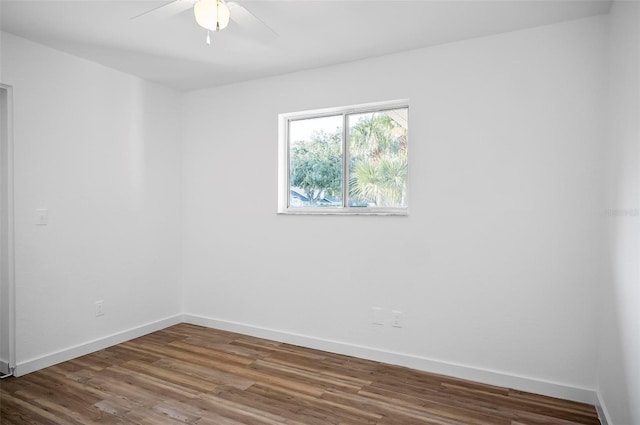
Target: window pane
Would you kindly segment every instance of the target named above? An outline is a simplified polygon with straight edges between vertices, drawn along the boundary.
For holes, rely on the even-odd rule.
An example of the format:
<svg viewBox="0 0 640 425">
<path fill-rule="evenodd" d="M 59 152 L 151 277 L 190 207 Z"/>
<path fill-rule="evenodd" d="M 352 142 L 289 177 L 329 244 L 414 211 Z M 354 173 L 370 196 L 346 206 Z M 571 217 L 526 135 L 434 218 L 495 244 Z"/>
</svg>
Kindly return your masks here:
<svg viewBox="0 0 640 425">
<path fill-rule="evenodd" d="M 350 158 L 349 163 L 349 207 L 407 207 L 406 190 L 406 184 L 408 164 L 407 157 L 408 108 L 401 108 L 392 110 L 368 113 L 355 114 L 348 116 L 348 137 Z"/>
<path fill-rule="evenodd" d="M 333 116 L 289 121 L 289 203 L 289 207 L 342 207 L 342 115 Z"/>
</svg>

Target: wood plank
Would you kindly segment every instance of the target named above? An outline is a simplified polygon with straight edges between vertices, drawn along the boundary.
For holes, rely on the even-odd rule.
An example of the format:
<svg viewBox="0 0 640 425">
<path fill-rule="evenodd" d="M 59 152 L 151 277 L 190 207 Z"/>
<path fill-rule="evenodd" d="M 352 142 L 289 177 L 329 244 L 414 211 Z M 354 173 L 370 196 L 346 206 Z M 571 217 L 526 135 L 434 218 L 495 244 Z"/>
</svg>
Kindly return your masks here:
<svg viewBox="0 0 640 425">
<path fill-rule="evenodd" d="M 181 324 L 18 378 L 9 378 L 0 382 L 0 422 L 8 424 L 121 424 L 155 425 L 176 424 L 212 425 L 572 425 L 598 425 L 599 421 L 593 406 L 409 369 L 188 324 Z"/>
</svg>

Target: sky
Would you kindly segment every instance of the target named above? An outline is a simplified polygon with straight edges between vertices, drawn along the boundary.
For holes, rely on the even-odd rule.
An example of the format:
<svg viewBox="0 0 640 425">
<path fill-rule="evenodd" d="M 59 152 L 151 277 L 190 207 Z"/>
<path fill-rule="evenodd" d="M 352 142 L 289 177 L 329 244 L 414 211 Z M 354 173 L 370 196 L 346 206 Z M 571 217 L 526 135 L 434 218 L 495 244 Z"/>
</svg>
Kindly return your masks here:
<svg viewBox="0 0 640 425">
<path fill-rule="evenodd" d="M 338 128 L 342 128 L 342 115 L 336 115 L 334 116 L 330 116 L 318 118 L 314 118 L 291 121 L 289 123 L 289 139 L 291 143 L 295 143 L 296 141 L 309 140 L 312 133 L 319 130 L 323 130 L 328 133 L 332 133 Z"/>
</svg>

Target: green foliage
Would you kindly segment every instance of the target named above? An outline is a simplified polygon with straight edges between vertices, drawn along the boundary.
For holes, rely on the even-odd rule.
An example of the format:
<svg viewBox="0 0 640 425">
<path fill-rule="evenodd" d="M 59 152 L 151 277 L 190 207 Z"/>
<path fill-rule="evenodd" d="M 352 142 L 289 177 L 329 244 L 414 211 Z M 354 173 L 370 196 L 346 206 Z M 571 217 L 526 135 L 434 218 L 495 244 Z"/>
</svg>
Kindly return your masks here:
<svg viewBox="0 0 640 425">
<path fill-rule="evenodd" d="M 357 117 L 357 122 L 349 128 L 349 191 L 350 205 L 373 205 L 383 207 L 397 207 L 406 205 L 407 154 L 407 128 L 401 125 L 386 112 L 353 115 L 349 118 Z M 291 149 L 290 186 L 304 192 L 311 205 L 323 205 L 327 197 L 341 198 L 342 186 L 342 141 L 341 128 L 333 132 L 317 131 L 307 140 L 294 142 Z"/>
<path fill-rule="evenodd" d="M 326 196 L 339 196 L 341 192 L 342 170 L 341 133 L 338 129 L 335 133 L 328 133 L 321 131 L 314 133 L 310 141 L 298 141 L 293 147 L 291 152 L 290 182 L 292 187 L 301 188 L 306 196 L 314 206 Z"/>
<path fill-rule="evenodd" d="M 385 113 L 363 115 L 350 130 L 350 150 L 351 154 L 350 181 L 350 198 L 359 203 L 373 204 L 377 206 L 394 207 L 406 205 L 406 182 L 408 166 L 407 157 L 407 130 Z"/>
<path fill-rule="evenodd" d="M 383 157 L 379 158 L 373 161 L 361 161 L 356 164 L 350 178 L 350 192 L 352 199 L 357 201 L 375 204 L 377 206 L 403 206 L 405 199 L 405 185 L 407 174 L 407 160 L 406 155 L 402 155 L 387 158 Z"/>
</svg>

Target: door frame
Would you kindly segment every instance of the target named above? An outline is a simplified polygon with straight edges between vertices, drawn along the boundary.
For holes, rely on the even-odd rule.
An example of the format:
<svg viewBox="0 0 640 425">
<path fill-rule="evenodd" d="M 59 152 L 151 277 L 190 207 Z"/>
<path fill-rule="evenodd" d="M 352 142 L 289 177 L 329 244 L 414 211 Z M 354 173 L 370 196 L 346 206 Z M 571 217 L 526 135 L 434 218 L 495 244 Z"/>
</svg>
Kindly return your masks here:
<svg viewBox="0 0 640 425">
<path fill-rule="evenodd" d="M 2 243 L 0 250 L 0 292 L 7 296 L 0 299 L 2 320 L 8 322 L 2 331 L 6 331 L 7 335 L 0 334 L 0 345 L 8 348 L 3 348 L 0 354 L 0 374 L 5 376 L 12 375 L 16 365 L 15 352 L 15 256 L 14 223 L 13 134 L 13 87 L 5 84 L 0 83 L 0 117 L 2 130 L 0 134 L 0 237 Z"/>
</svg>

